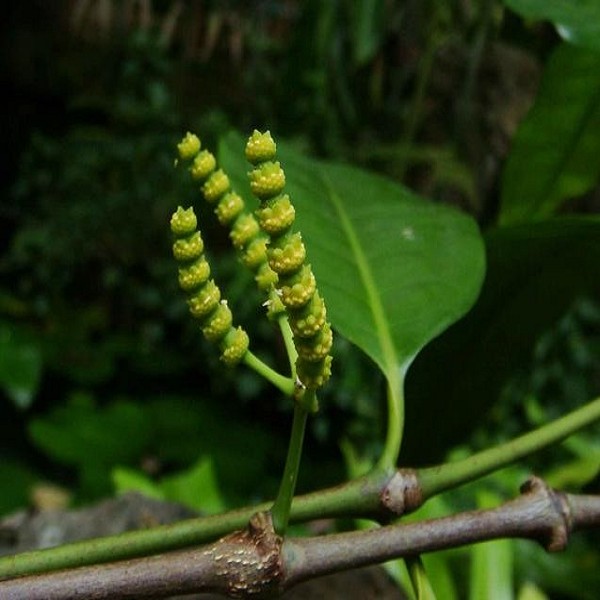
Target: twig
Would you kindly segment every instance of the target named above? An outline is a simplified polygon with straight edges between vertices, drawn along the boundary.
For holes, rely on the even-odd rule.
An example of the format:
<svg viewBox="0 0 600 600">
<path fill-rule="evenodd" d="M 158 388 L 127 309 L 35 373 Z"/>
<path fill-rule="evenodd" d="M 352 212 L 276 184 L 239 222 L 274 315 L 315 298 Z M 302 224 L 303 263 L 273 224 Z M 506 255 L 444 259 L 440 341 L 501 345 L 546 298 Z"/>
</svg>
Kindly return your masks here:
<svg viewBox="0 0 600 600">
<path fill-rule="evenodd" d="M 261 597 L 286 590 L 303 581 L 326 574 L 378 563 L 394 558 L 405 557 L 500 538 L 523 538 L 537 541 L 550 552 L 566 548 L 570 532 L 579 529 L 600 526 L 600 497 L 572 495 L 556 492 L 538 478 L 531 478 L 522 488 L 521 496 L 494 509 L 467 512 L 448 517 L 403 525 L 393 525 L 371 530 L 337 534 L 320 537 L 282 539 L 274 533 L 269 517 L 264 514 L 255 515 L 247 529 L 232 534 L 211 545 L 200 548 L 146 558 L 27 577 L 0 582 L 0 597 L 9 600 L 55 600 L 149 598 L 160 598 L 175 594 L 199 592 L 216 592 L 234 597 Z"/>
<path fill-rule="evenodd" d="M 303 522 L 316 518 L 365 518 L 385 522 L 416 509 L 427 499 L 448 489 L 468 482 L 523 458 L 527 455 L 556 443 L 582 428 L 600 420 L 600 396 L 576 410 L 546 425 L 493 448 L 479 452 L 463 460 L 423 469 L 400 469 L 394 473 L 377 470 L 341 485 L 294 498 L 289 522 Z M 175 550 L 211 541 L 245 525 L 254 513 L 270 510 L 271 502 L 244 508 L 213 516 L 187 520 L 146 530 L 128 532 L 118 535 L 76 542 L 57 547 L 0 557 L 0 580 L 57 570 L 120 560 Z"/>
</svg>

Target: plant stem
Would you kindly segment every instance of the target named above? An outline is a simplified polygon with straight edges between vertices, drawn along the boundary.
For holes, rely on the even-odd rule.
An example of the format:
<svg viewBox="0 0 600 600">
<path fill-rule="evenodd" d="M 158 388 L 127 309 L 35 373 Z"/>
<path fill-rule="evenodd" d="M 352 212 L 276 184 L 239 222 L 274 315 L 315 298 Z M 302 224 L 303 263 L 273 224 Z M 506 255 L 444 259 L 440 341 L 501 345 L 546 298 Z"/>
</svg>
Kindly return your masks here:
<svg viewBox="0 0 600 600">
<path fill-rule="evenodd" d="M 289 521 L 291 507 L 296 485 L 302 451 L 302 447 L 307 419 L 308 414 L 302 406 L 296 403 L 294 409 L 292 429 L 288 447 L 288 451 L 284 471 L 277 496 L 272 507 L 271 511 L 275 532 L 282 537 L 286 532 Z"/>
<path fill-rule="evenodd" d="M 278 322 L 281 332 L 288 357 L 290 366 L 291 377 L 295 382 L 296 376 L 296 360 L 298 355 L 293 340 L 293 335 L 287 315 L 286 313 L 278 318 Z"/>
<path fill-rule="evenodd" d="M 436 600 L 436 596 L 427 575 L 420 555 L 406 557 L 405 561 L 415 595 L 420 600 Z"/>
<path fill-rule="evenodd" d="M 394 469 L 398 459 L 402 441 L 404 422 L 404 399 L 401 379 L 395 382 L 388 379 L 387 392 L 387 427 L 386 438 L 383 452 L 377 464 L 376 469 L 384 471 L 390 471 Z"/>
<path fill-rule="evenodd" d="M 0 557 L 0 579 L 14 577 L 91 564 L 107 562 L 168 551 L 209 541 L 246 525 L 253 513 L 268 511 L 272 503 L 264 503 L 257 506 L 244 508 L 218 515 L 189 520 L 145 530 L 72 543 L 53 548 Z M 464 460 L 435 467 L 420 469 L 416 472 L 421 488 L 423 501 L 450 488 L 463 484 L 520 459 L 526 455 L 558 442 L 578 430 L 600 419 L 600 396 L 584 406 L 551 423 L 502 445 L 476 454 Z M 364 476 L 331 488 L 294 498 L 291 505 L 290 521 L 303 522 L 316 518 L 382 518 L 393 516 L 383 508 L 381 495 L 390 481 L 390 469 L 377 469 Z"/>
<path fill-rule="evenodd" d="M 232 591 L 275 592 L 282 592 L 303 581 L 335 572 L 380 563 L 393 558 L 415 556 L 419 554 L 499 538 L 521 538 L 535 540 L 551 552 L 565 549 L 572 531 L 597 526 L 600 521 L 600 498 L 575 496 L 555 492 L 538 479 L 532 478 L 521 489 L 522 495 L 496 508 L 467 512 L 443 518 L 360 531 L 307 538 L 288 538 L 281 544 L 271 529 L 248 529 L 211 546 L 105 565 L 98 565 L 0 582 L 0 597 L 5 598 L 26 598 L 30 600 L 74 600 L 88 598 L 105 598 L 162 597 L 195 592 L 215 592 L 229 596 Z"/>
<path fill-rule="evenodd" d="M 465 459 L 433 467 L 418 470 L 418 475 L 424 499 L 497 470 L 517 461 L 530 454 L 560 441 L 580 429 L 600 419 L 600 397 L 591 401 L 582 407 L 554 421 L 535 430 L 509 441 L 477 453 Z"/>
<path fill-rule="evenodd" d="M 16 577 L 61 569 L 125 559 L 173 550 L 210 541 L 237 529 L 244 528 L 254 513 L 268 511 L 272 505 L 270 501 L 259 505 L 247 507 L 221 514 L 185 520 L 177 523 L 100 538 L 75 542 L 56 547 L 20 553 L 15 555 L 0 557 L 0 579 Z M 389 478 L 388 474 L 372 472 L 368 475 L 334 487 L 293 498 L 290 521 L 302 522 L 315 518 L 336 518 L 355 517 L 374 518 L 382 512 L 379 496 Z"/>
<path fill-rule="evenodd" d="M 260 375 L 270 382 L 276 387 L 285 395 L 291 397 L 294 392 L 294 378 L 285 377 L 270 367 L 254 354 L 251 351 L 247 351 L 243 359 L 245 364 L 254 370 Z"/>
</svg>

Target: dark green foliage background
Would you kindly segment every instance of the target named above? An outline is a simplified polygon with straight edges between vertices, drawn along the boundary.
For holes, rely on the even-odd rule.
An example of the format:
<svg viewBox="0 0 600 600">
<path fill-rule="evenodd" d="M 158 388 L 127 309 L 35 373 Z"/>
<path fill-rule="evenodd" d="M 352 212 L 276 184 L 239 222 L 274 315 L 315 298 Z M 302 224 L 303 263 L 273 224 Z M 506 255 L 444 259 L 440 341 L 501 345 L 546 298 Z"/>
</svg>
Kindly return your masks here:
<svg viewBox="0 0 600 600">
<path fill-rule="evenodd" d="M 214 151 L 232 128 L 244 134 L 265 126 L 286 142 L 291 162 L 299 152 L 378 171 L 439 204 L 448 204 L 471 215 L 482 228 L 488 271 L 474 309 L 416 357 L 407 379 L 407 432 L 401 462 L 412 465 L 430 463 L 486 446 L 540 424 L 590 399 L 600 391 L 600 236 L 597 145 L 600 138 L 600 82 L 597 74 L 600 2 L 587 1 L 582 11 L 562 11 L 563 1 L 472 2 L 437 1 L 265 2 L 184 3 L 183 23 L 166 45 L 159 42 L 170 2 L 154 2 L 155 27 L 117 26 L 102 33 L 90 25 L 70 26 L 69 2 L 35 2 L 5 7 L 2 41 L 2 81 L 8 106 L 3 115 L 3 165 L 0 230 L 0 514 L 30 504 L 32 490 L 43 481 L 63 485 L 76 505 L 114 493 L 114 467 L 128 468 L 157 483 L 177 473 L 194 479 L 199 458 L 211 458 L 217 480 L 209 495 L 229 507 L 273 497 L 282 468 L 291 408 L 251 372 L 224 370 L 188 315 L 176 281 L 166 223 L 176 205 L 196 203 L 215 272 L 240 321 L 250 332 L 255 352 L 285 370 L 286 356 L 267 321 L 256 317 L 261 298 L 229 249 L 229 241 L 184 174 L 173 168 L 174 146 L 186 129 L 195 130 Z M 384 431 L 384 379 L 375 364 L 346 339 L 337 336 L 333 379 L 321 398 L 321 413 L 311 422 L 300 480 L 300 492 L 341 481 L 348 471 L 377 459 Z M 565 488 L 599 492 L 597 427 L 511 471 L 444 498 L 444 511 L 511 496 L 530 469 Z M 584 598 L 600 586 L 597 535 L 580 536 L 566 555 L 551 558 L 526 545 L 511 546 L 513 590 L 528 580 L 561 597 Z M 429 566 L 439 582 L 449 566 L 469 581 L 460 552 Z M 195 34 L 191 26 L 202 15 L 218 25 L 215 37 Z M 448 598 L 465 596 L 465 589 L 444 588 Z M 570 95 L 561 105 L 559 91 Z"/>
</svg>

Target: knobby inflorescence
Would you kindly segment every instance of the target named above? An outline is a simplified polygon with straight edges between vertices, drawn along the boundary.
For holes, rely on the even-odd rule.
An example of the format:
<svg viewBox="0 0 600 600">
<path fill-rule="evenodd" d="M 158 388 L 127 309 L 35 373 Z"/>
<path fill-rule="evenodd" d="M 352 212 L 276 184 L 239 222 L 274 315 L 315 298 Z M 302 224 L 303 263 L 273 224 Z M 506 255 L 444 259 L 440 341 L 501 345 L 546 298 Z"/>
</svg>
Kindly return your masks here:
<svg viewBox="0 0 600 600">
<path fill-rule="evenodd" d="M 276 145 L 269 131 L 262 133 L 255 130 L 248 140 L 245 151 L 247 160 L 255 167 L 249 173 L 251 191 L 261 201 L 256 216 L 261 229 L 268 236 L 267 257 L 269 266 L 278 275 L 277 293 L 286 309 L 293 334 L 298 356 L 296 363 L 297 376 L 302 385 L 309 389 L 319 388 L 329 379 L 331 372 L 331 360 L 332 332 L 330 324 L 326 320 L 326 310 L 324 302 L 318 291 L 311 265 L 306 262 L 306 250 L 300 232 L 294 232 L 292 228 L 295 218 L 295 209 L 288 194 L 283 193 L 285 185 L 285 174 L 279 162 L 274 160 L 276 155 Z"/>
<path fill-rule="evenodd" d="M 202 183 L 201 190 L 206 201 L 215 207 L 214 211 L 220 223 L 230 228 L 230 238 L 235 248 L 239 251 L 243 264 L 255 273 L 255 277 L 258 287 L 268 293 L 277 281 L 277 276 L 270 268 L 267 261 L 266 248 L 267 239 L 261 232 L 255 217 L 246 209 L 244 201 L 240 195 L 231 189 L 229 178 L 222 169 L 218 169 L 214 155 L 208 150 L 200 150 L 201 145 L 200 138 L 188 132 L 178 147 L 179 155 L 182 160 L 191 160 L 190 172 L 193 179 Z"/>
<path fill-rule="evenodd" d="M 295 218 L 295 210 L 288 194 L 284 194 L 285 176 L 279 162 L 274 162 L 276 146 L 271 134 L 254 131 L 246 146 L 246 157 L 255 168 L 249 173 L 251 190 L 261 203 L 254 215 L 248 211 L 241 196 L 232 189 L 228 175 L 218 167 L 214 155 L 201 147 L 200 138 L 188 132 L 178 146 L 179 159 L 189 162 L 189 170 L 193 179 L 201 183 L 201 191 L 206 201 L 215 207 L 214 211 L 220 223 L 230 228 L 230 238 L 244 265 L 253 271 L 258 287 L 269 295 L 269 316 L 287 317 L 296 355 L 295 364 L 298 398 L 302 397 L 305 390 L 314 391 L 324 385 L 331 373 L 332 329 L 326 318 L 326 308 L 318 289 L 311 265 L 306 262 L 306 249 L 300 233 L 292 230 Z M 226 357 L 230 342 L 242 342 L 242 330 L 231 326 L 231 313 L 214 282 L 209 280 L 210 270 L 204 257 L 200 234 L 196 230 L 196 218 L 192 209 L 184 210 L 179 208 L 172 220 L 172 229 L 177 238 L 174 250 L 176 258 L 184 264 L 180 269 L 180 286 L 191 295 L 188 301 L 192 314 L 202 320 L 202 328 L 207 338 L 222 342 L 224 361 L 230 364 L 241 359 L 244 353 L 235 353 L 235 360 Z"/>
<path fill-rule="evenodd" d="M 189 310 L 193 317 L 199 319 L 203 334 L 208 340 L 219 344 L 221 349 L 221 360 L 228 365 L 234 365 L 241 361 L 248 348 L 249 342 L 247 333 L 240 327 L 234 328 L 232 324 L 232 314 L 226 300 L 221 299 L 221 293 L 214 280 L 210 278 L 210 267 L 204 254 L 204 243 L 200 233 L 197 229 L 197 219 L 193 209 L 179 207 L 171 219 L 171 230 L 174 235 L 173 254 L 179 264 L 179 285 L 187 293 Z"/>
</svg>

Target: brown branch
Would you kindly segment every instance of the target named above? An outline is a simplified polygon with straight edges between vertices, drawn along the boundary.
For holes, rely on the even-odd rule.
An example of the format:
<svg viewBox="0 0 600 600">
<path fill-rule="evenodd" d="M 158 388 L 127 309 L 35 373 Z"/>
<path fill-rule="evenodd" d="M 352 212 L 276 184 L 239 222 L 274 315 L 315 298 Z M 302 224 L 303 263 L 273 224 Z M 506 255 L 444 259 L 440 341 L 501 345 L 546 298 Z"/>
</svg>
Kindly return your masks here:
<svg viewBox="0 0 600 600">
<path fill-rule="evenodd" d="M 537 541 L 549 551 L 565 549 L 570 532 L 577 529 L 600 526 L 600 497 L 568 495 L 551 490 L 539 478 L 531 478 L 522 488 L 521 496 L 494 509 L 468 512 L 444 518 L 313 538 L 295 538 L 283 540 L 274 534 L 268 515 L 255 514 L 247 529 L 227 536 L 209 546 L 146 558 L 27 577 L 0 582 L 0 597 L 12 600 L 64 600 L 114 598 L 160 598 L 175 594 L 198 592 L 216 592 L 234 597 L 261 597 L 286 590 L 305 580 L 330 573 L 382 562 L 393 558 L 404 557 L 499 538 L 525 538 Z"/>
</svg>

